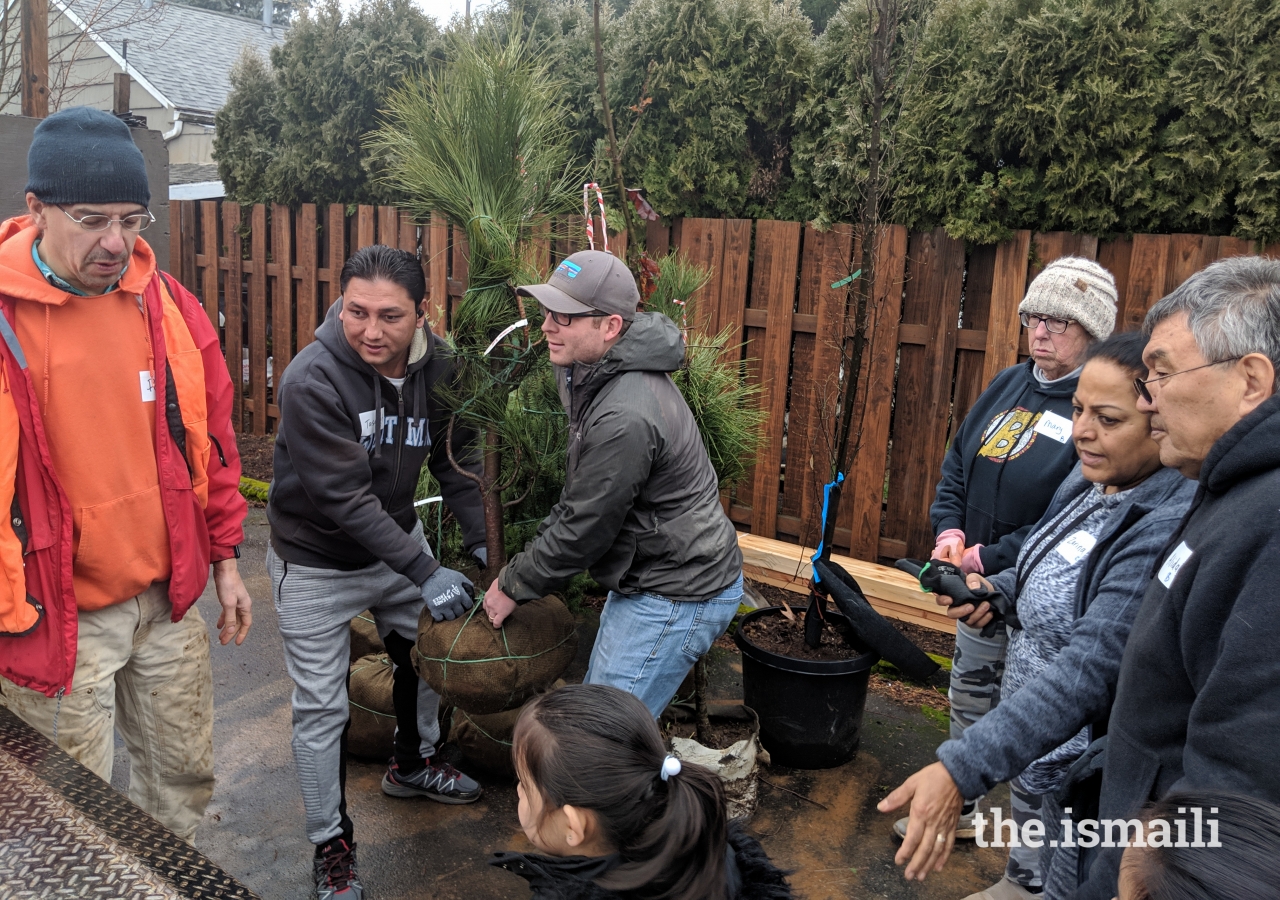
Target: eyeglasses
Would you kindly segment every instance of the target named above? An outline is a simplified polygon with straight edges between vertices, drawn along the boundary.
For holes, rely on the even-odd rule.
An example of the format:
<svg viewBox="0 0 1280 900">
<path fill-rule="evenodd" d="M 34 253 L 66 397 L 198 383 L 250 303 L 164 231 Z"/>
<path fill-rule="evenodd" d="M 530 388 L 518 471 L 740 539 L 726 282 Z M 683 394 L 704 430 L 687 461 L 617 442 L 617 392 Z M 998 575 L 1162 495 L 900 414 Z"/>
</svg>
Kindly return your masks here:
<svg viewBox="0 0 1280 900">
<path fill-rule="evenodd" d="M 1135 378 L 1133 384 L 1139 395 L 1147 404 L 1154 403 L 1147 385 L 1151 383 L 1160 381 L 1182 374 L 1204 368 L 1236 361 L 1243 357 L 1239 356 L 1220 360 L 1172 373 L 1147 379 Z"/>
<path fill-rule="evenodd" d="M 102 214 L 91 214 L 78 218 L 70 214 L 65 208 L 57 206 L 70 219 L 86 231 L 95 232 L 100 232 L 108 230 L 112 224 L 119 224 L 123 230 L 135 233 L 139 233 L 147 229 L 155 220 L 155 216 L 148 211 L 133 214 L 116 219 Z"/>
<path fill-rule="evenodd" d="M 1048 332 L 1055 334 L 1061 334 L 1065 332 L 1074 320 L 1052 317 L 1046 317 L 1032 314 L 1022 313 L 1020 317 L 1021 324 L 1025 327 L 1035 330 L 1043 322 Z"/>
<path fill-rule="evenodd" d="M 576 313 L 570 314 L 562 313 L 550 310 L 539 303 L 539 306 L 543 313 L 544 317 L 549 316 L 558 326 L 565 327 L 569 327 L 574 319 L 581 318 L 590 318 L 609 317 L 609 313 L 597 311 L 586 313 Z"/>
</svg>

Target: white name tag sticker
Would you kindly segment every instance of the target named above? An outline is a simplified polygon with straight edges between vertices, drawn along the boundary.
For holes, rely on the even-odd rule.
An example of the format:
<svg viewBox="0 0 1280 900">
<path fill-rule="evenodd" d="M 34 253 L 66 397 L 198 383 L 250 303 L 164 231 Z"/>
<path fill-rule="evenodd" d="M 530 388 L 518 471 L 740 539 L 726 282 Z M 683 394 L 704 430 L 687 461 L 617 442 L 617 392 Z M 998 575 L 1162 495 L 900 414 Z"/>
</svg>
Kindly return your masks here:
<svg viewBox="0 0 1280 900">
<path fill-rule="evenodd" d="M 1060 443 L 1066 444 L 1071 440 L 1072 432 L 1072 421 L 1051 411 L 1046 411 L 1041 415 L 1034 429 L 1037 433 L 1042 434 Z"/>
<path fill-rule="evenodd" d="M 1069 564 L 1074 565 L 1086 557 L 1097 543 L 1097 538 L 1093 535 L 1083 531 L 1077 531 L 1070 535 L 1058 544 L 1056 550 Z"/>
<path fill-rule="evenodd" d="M 359 417 L 361 429 L 361 438 L 373 437 L 376 425 L 376 411 L 367 411 L 359 413 Z"/>
<path fill-rule="evenodd" d="M 1193 551 L 1183 540 L 1168 556 L 1158 573 L 1157 578 L 1166 588 L 1170 588 L 1180 569 L 1193 555 Z"/>
<path fill-rule="evenodd" d="M 141 398 L 142 402 L 154 402 L 156 398 L 154 378 L 150 371 L 139 371 Z"/>
</svg>

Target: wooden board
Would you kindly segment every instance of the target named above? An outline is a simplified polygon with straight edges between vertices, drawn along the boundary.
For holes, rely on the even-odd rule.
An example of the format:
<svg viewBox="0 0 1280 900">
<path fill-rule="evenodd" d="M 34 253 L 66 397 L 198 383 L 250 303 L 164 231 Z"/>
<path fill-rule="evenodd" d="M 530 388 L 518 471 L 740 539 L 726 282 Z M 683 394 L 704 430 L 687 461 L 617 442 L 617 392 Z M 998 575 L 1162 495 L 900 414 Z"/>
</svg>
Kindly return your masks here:
<svg viewBox="0 0 1280 900">
<path fill-rule="evenodd" d="M 1017 362 L 1019 340 L 1022 330 L 1016 309 L 1025 295 L 1027 284 L 1028 258 L 1031 233 L 1025 230 L 1016 232 L 1013 240 L 1000 244 L 997 248 L 993 278 L 990 318 L 988 328 L 982 381 L 985 386 L 1001 371 Z"/>
<path fill-rule="evenodd" d="M 273 384 L 277 385 L 292 358 L 294 317 L 293 310 L 292 249 L 292 216 L 289 208 L 281 205 L 272 205 L 272 257 L 276 274 L 271 280 L 271 304 L 273 375 Z"/>
<path fill-rule="evenodd" d="M 907 260 L 908 233 L 902 226 L 886 226 L 880 229 L 876 247 L 876 281 L 868 319 L 869 341 L 865 350 L 855 415 L 855 431 L 851 443 L 853 459 L 846 462 L 847 481 L 838 524 L 848 529 L 848 538 L 843 539 L 837 527 L 836 544 L 850 548 L 851 555 L 873 560 L 879 555 L 891 413 L 895 383 L 895 362 L 898 352 L 898 330 L 901 319 Z"/>
<path fill-rule="evenodd" d="M 693 295 L 690 304 L 689 325 L 705 334 L 716 332 L 719 313 L 719 300 L 726 227 L 724 219 L 689 218 L 684 220 L 680 237 L 679 250 L 686 260 L 708 270 L 711 278 L 706 285 Z"/>
<path fill-rule="evenodd" d="M 241 206 L 234 203 L 224 203 L 222 207 L 223 232 L 226 244 L 224 292 L 224 311 L 223 350 L 233 387 L 232 404 L 232 422 L 235 432 L 244 430 L 243 405 L 244 386 L 243 381 L 243 291 L 241 221 Z"/>
<path fill-rule="evenodd" d="M 1170 236 L 1138 234 L 1133 236 L 1133 246 L 1130 263 L 1128 285 L 1120 312 L 1118 329 L 1124 331 L 1140 330 L 1147 310 L 1165 294 L 1168 263 L 1172 241 Z"/>
<path fill-rule="evenodd" d="M 327 268 L 328 280 L 328 290 L 325 296 L 321 319 L 340 296 L 340 274 L 346 259 L 346 217 L 344 207 L 338 204 L 330 204 L 328 211 L 327 235 L 328 239 L 328 264 Z"/>
<path fill-rule="evenodd" d="M 748 219 L 725 219 L 723 254 L 721 254 L 718 282 L 719 288 L 715 318 L 715 330 L 717 334 L 727 328 L 732 329 L 725 351 L 725 358 L 735 362 L 742 359 L 748 278 L 751 256 L 753 221 Z"/>
<path fill-rule="evenodd" d="M 180 244 L 181 253 L 180 260 L 171 259 L 171 263 L 182 284 L 194 293 L 199 290 L 196 276 L 197 230 L 199 226 L 197 218 L 197 201 L 187 200 L 171 205 L 180 208 L 181 220 L 184 224 Z"/>
<path fill-rule="evenodd" d="M 933 499 L 947 434 L 964 264 L 963 243 L 948 237 L 941 228 L 912 236 L 908 251 L 908 267 L 901 323 L 926 325 L 924 346 L 902 344 L 899 351 L 898 390 L 893 429 L 893 451 L 890 458 L 889 492 L 884 535 L 907 542 L 908 554 L 927 553 L 933 542 L 927 510 Z"/>
<path fill-rule="evenodd" d="M 397 247 L 399 243 L 399 213 L 395 206 L 382 205 L 377 207 L 377 243 L 391 247 Z"/>
<path fill-rule="evenodd" d="M 201 297 L 203 306 L 215 332 L 221 335 L 221 327 L 219 319 L 219 277 L 220 269 L 218 261 L 220 247 L 218 237 L 218 205 L 216 201 L 201 201 L 199 205 L 201 221 L 201 247 L 203 258 L 203 265 L 200 277 Z"/>
<path fill-rule="evenodd" d="M 753 352 L 761 357 L 761 406 L 768 412 L 754 474 L 752 532 L 767 537 L 775 537 L 780 472 L 786 409 L 786 401 L 801 228 L 799 223 L 762 220 L 757 225 L 754 278 L 752 287 L 753 307 L 757 298 L 767 298 L 767 323 L 760 343 Z"/>
<path fill-rule="evenodd" d="M 650 221 L 645 222 L 645 249 L 647 254 L 655 260 L 663 256 L 669 251 L 671 242 L 671 228 L 658 221 Z"/>
<path fill-rule="evenodd" d="M 793 377 L 791 409 L 806 423 L 802 437 L 793 433 L 789 440 L 789 463 L 796 462 L 804 475 L 795 486 L 799 488 L 798 526 L 794 536 L 802 543 L 817 543 L 821 524 L 822 488 L 829 478 L 834 454 L 840 385 L 839 372 L 842 336 L 850 293 L 848 286 L 830 287 L 845 278 L 854 258 L 861 250 L 855 246 L 852 226 L 839 225 L 820 237 L 822 242 L 811 245 L 806 235 L 805 260 L 802 272 L 800 312 L 814 315 L 815 330 L 812 337 L 796 335 L 795 364 L 799 366 L 808 347 L 812 346 L 812 361 L 807 384 L 797 375 Z"/>
<path fill-rule="evenodd" d="M 996 250 L 995 246 L 970 247 L 966 271 L 961 327 L 957 335 L 957 361 L 951 425 L 948 436 L 949 443 L 976 400 L 988 383 L 984 381 L 987 332 L 990 321 Z"/>
<path fill-rule="evenodd" d="M 296 233 L 297 259 L 295 274 L 297 278 L 296 344 L 299 352 L 312 342 L 320 320 L 319 315 L 318 249 L 317 210 L 315 204 L 303 204 L 298 213 Z"/>
<path fill-rule="evenodd" d="M 424 241 L 424 260 L 429 260 L 427 318 L 433 332 L 442 338 L 448 331 L 448 286 L 447 267 L 448 245 L 448 223 L 442 215 L 432 215 L 427 230 L 430 241 Z"/>
<path fill-rule="evenodd" d="M 358 205 L 357 210 L 356 241 L 353 251 L 373 245 L 376 241 L 375 230 L 375 208 L 371 205 Z"/>
<path fill-rule="evenodd" d="M 884 616 L 954 634 L 954 621 L 947 617 L 931 595 L 920 590 L 917 580 L 898 570 L 833 553 L 832 561 L 841 566 L 856 580 L 873 607 Z M 810 560 L 815 551 L 811 548 L 739 532 L 738 541 L 744 560 L 744 573 L 747 577 L 800 594 L 808 594 L 811 575 Z"/>
<path fill-rule="evenodd" d="M 407 252 L 418 254 L 419 250 L 419 231 L 418 226 L 409 210 L 399 211 L 398 222 L 398 244 L 394 245 Z"/>
<path fill-rule="evenodd" d="M 253 434 L 262 435 L 267 433 L 267 401 L 266 378 L 267 342 L 267 313 L 266 280 L 267 258 L 266 246 L 267 234 L 265 205 L 257 204 L 252 207 L 250 215 L 250 261 L 252 268 L 249 279 L 249 399 Z"/>
</svg>

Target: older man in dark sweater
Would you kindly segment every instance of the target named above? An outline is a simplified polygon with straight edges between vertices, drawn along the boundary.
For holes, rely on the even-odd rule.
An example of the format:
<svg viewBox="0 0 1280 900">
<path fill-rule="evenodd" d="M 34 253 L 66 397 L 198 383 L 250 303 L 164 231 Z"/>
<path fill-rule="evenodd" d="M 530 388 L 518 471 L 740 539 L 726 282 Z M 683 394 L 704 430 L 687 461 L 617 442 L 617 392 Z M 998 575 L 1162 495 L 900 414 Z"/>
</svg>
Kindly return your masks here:
<svg viewBox="0 0 1280 900">
<path fill-rule="evenodd" d="M 1146 321 L 1148 379 L 1138 384 L 1166 465 L 1199 482 L 1193 506 L 1158 562 L 1126 649 L 1104 747 L 1092 748 L 1104 762 L 1097 818 L 1131 819 L 1146 802 L 1180 790 L 1220 789 L 1247 793 L 1280 802 L 1280 714 L 1280 668 L 1275 649 L 1280 643 L 1280 593 L 1273 565 L 1280 556 L 1280 397 L 1275 396 L 1280 365 L 1280 261 L 1248 257 L 1221 261 L 1195 275 L 1151 309 Z M 1106 900 L 1116 895 L 1121 847 L 1086 851 L 1079 867 L 1080 885 L 1047 884 L 1047 895 Z M 1079 806 L 1079 794 L 1064 799 Z"/>
</svg>

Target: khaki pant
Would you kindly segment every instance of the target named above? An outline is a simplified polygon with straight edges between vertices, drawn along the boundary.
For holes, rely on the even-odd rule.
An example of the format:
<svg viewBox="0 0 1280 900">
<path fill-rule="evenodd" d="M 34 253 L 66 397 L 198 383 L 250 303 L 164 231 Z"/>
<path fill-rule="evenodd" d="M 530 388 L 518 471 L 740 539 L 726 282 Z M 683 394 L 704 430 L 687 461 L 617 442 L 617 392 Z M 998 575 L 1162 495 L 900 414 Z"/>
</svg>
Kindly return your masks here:
<svg viewBox="0 0 1280 900">
<path fill-rule="evenodd" d="M 212 683 L 208 633 L 202 618 L 194 605 L 179 623 L 170 622 L 172 610 L 165 583 L 157 582 L 137 597 L 103 609 L 79 613 L 78 651 L 72 691 L 59 700 L 0 679 L 0 702 L 45 736 L 56 741 L 61 748 L 104 780 L 111 780 L 114 752 L 113 731 L 118 729 L 129 752 L 131 768 L 129 799 L 185 840 L 191 841 L 212 794 L 214 779 L 212 745 Z"/>
</svg>

